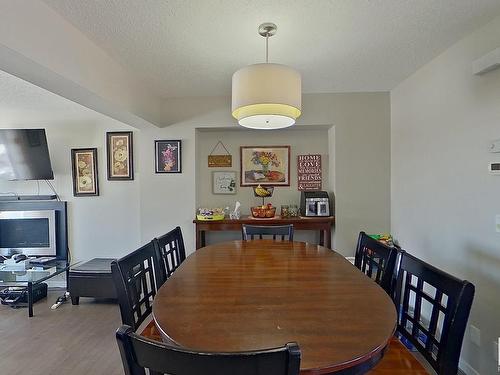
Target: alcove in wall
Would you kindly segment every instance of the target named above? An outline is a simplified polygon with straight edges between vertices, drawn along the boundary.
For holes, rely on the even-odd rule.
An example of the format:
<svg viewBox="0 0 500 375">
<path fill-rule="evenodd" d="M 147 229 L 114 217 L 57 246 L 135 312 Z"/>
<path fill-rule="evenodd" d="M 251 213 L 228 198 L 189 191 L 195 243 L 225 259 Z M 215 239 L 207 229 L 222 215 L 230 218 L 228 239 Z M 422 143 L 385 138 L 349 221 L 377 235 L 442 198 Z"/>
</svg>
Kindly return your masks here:
<svg viewBox="0 0 500 375">
<path fill-rule="evenodd" d="M 318 154 L 322 155 L 322 190 L 328 191 L 333 198 L 333 181 L 334 169 L 333 157 L 334 133 L 331 126 L 299 126 L 290 128 L 272 131 L 256 130 L 250 130 L 239 127 L 223 128 L 205 128 L 196 130 L 196 206 L 209 208 L 218 207 L 229 207 L 233 209 L 236 201 L 241 202 L 241 213 L 243 217 L 250 215 L 250 207 L 262 204 L 262 200 L 254 196 L 252 187 L 240 187 L 240 146 L 290 146 L 290 186 L 276 186 L 272 198 L 266 199 L 266 203 L 271 202 L 276 208 L 279 215 L 280 205 L 300 204 L 300 193 L 297 189 L 297 155 Z M 213 171 L 237 171 L 236 195 L 217 195 L 212 193 L 212 175 Z M 223 143 L 232 156 L 232 167 L 224 167 L 218 168 L 208 167 L 208 156 L 219 140 Z M 241 239 L 241 233 L 235 232 L 208 232 L 207 237 L 207 244 L 228 240 Z M 296 232 L 295 239 L 299 241 L 305 241 L 315 243 L 319 242 L 319 235 L 312 232 Z M 219 146 L 215 153 L 220 154 L 224 153 L 224 149 Z"/>
</svg>

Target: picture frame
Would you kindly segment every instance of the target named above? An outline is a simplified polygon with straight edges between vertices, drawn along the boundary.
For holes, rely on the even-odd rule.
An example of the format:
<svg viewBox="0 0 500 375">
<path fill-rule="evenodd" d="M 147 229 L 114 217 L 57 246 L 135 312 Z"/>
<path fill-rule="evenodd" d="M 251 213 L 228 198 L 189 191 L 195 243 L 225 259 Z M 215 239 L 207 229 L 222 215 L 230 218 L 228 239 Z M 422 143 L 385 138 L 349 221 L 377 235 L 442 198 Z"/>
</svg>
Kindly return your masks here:
<svg viewBox="0 0 500 375">
<path fill-rule="evenodd" d="M 166 173 L 182 173 L 182 140 L 155 140 L 155 173 L 159 174 Z"/>
<path fill-rule="evenodd" d="M 107 180 L 134 180 L 133 155 L 133 132 L 129 131 L 122 131 L 118 132 L 106 132 L 106 139 L 107 161 Z"/>
<path fill-rule="evenodd" d="M 240 146 L 240 186 L 254 186 L 258 185 L 265 186 L 290 186 L 290 146 Z"/>
<path fill-rule="evenodd" d="M 218 195 L 232 195 L 236 194 L 237 176 L 237 171 L 212 171 L 212 193 Z"/>
<path fill-rule="evenodd" d="M 73 195 L 77 197 L 90 196 L 99 196 L 98 171 L 97 148 L 79 148 L 75 149 L 71 149 L 72 176 L 73 184 Z"/>
</svg>

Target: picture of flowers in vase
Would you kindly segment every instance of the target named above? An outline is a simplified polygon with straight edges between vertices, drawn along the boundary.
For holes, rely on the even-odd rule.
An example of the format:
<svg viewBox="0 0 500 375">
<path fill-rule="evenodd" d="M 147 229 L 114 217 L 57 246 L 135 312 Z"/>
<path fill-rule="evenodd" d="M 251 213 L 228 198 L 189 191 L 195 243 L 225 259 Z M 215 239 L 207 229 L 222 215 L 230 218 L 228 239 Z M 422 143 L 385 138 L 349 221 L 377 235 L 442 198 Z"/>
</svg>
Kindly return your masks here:
<svg viewBox="0 0 500 375">
<path fill-rule="evenodd" d="M 72 159 L 73 191 L 74 196 L 95 196 L 99 195 L 97 169 L 97 148 L 90 148 L 88 149 L 71 149 Z"/>
<path fill-rule="evenodd" d="M 155 140 L 155 173 L 181 173 L 181 140 Z"/>
<path fill-rule="evenodd" d="M 271 185 L 275 186 L 277 185 L 286 186 L 290 185 L 289 179 L 290 169 L 289 171 L 290 150 L 290 146 L 240 146 L 241 168 L 241 186 Z"/>
<path fill-rule="evenodd" d="M 107 132 L 107 139 L 108 180 L 134 180 L 133 174 L 132 143 L 132 132 Z"/>
</svg>

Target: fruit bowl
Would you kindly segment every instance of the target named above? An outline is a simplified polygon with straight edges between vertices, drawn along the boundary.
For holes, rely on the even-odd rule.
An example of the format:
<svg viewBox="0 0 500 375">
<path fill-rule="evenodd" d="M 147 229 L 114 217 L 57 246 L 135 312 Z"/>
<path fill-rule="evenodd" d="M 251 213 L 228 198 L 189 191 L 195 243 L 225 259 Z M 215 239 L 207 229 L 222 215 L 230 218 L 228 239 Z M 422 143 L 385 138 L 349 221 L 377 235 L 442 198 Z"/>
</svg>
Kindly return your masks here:
<svg viewBox="0 0 500 375">
<path fill-rule="evenodd" d="M 276 211 L 276 207 L 262 206 L 258 206 L 254 207 L 251 207 L 251 212 L 253 217 L 256 218 L 273 218 L 275 215 Z"/>
</svg>

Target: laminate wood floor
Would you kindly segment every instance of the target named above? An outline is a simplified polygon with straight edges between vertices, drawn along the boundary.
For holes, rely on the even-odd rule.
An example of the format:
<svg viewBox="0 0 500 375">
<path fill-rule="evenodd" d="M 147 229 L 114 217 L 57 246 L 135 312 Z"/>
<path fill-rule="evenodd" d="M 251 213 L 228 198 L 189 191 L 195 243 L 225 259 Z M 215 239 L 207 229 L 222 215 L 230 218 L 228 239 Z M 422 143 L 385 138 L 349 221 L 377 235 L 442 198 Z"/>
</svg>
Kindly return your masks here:
<svg viewBox="0 0 500 375">
<path fill-rule="evenodd" d="M 93 299 L 81 297 L 79 306 L 73 306 L 69 301 L 55 310 L 49 309 L 63 290 L 51 290 L 47 299 L 36 303 L 34 309 L 34 317 L 28 318 L 26 308 L 18 309 L 13 309 L 7 306 L 0 305 L 0 373 L 5 375 L 30 374 L 50 374 L 65 375 L 93 374 L 120 375 L 124 373 L 115 339 L 115 331 L 121 325 L 121 321 L 118 304 L 110 302 L 97 302 Z"/>
</svg>

